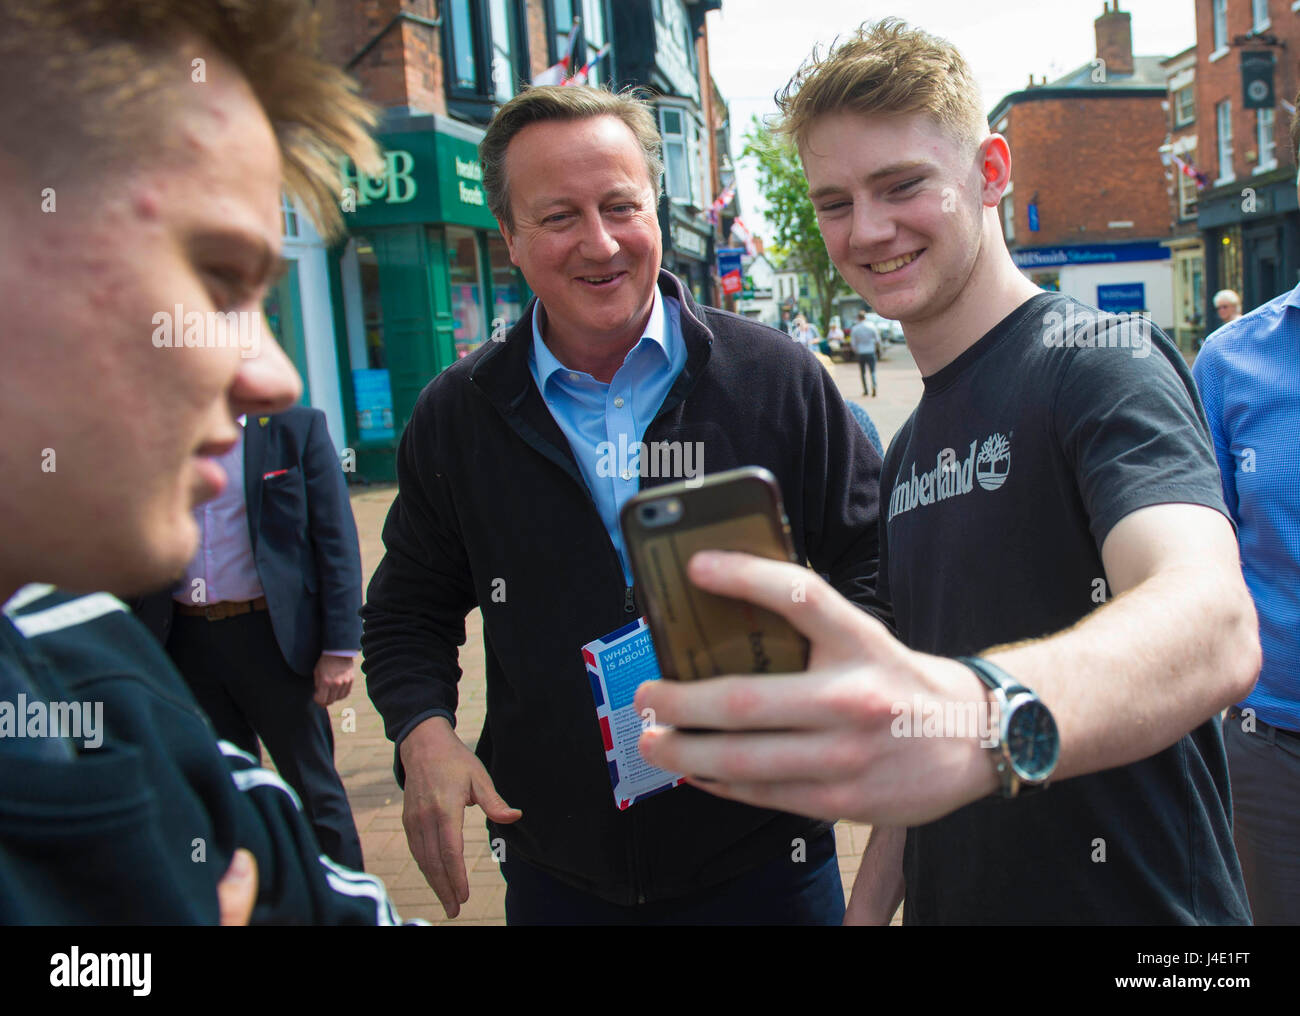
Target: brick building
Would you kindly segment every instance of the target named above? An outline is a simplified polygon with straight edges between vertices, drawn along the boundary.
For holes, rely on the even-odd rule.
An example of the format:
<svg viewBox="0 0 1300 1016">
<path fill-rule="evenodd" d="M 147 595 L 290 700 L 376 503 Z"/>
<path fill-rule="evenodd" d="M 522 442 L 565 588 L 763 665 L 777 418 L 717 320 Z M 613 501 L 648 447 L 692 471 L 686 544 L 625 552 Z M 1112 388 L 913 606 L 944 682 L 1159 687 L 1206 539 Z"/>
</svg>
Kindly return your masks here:
<svg viewBox="0 0 1300 1016">
<path fill-rule="evenodd" d="M 1240 294 L 1247 312 L 1293 286 L 1300 280 L 1300 219 L 1296 190 L 1296 160 L 1288 139 L 1293 100 L 1300 85 L 1300 5 L 1287 0 L 1196 0 L 1196 97 L 1199 167 L 1212 181 L 1199 195 L 1197 217 L 1205 252 L 1204 318 L 1212 328 L 1217 322 L 1211 299 L 1216 290 L 1229 287 Z M 1249 96 L 1243 71 L 1260 62 L 1272 65 L 1272 92 L 1257 85 L 1258 98 Z"/>
<path fill-rule="evenodd" d="M 646 90 L 656 104 L 664 147 L 665 177 L 659 217 L 663 239 L 664 267 L 680 277 L 700 303 L 718 303 L 714 277 L 715 231 L 701 216 L 716 194 L 713 88 L 708 65 L 706 14 L 721 7 L 721 0 L 621 0 L 612 5 L 617 84 L 621 86 L 635 85 Z"/>
<path fill-rule="evenodd" d="M 1161 328 L 1173 326 L 1170 250 L 1160 243 L 1169 236 L 1168 204 L 1159 151 L 1166 138 L 1166 78 L 1161 56 L 1133 56 L 1130 15 L 1107 2 L 1095 23 L 1097 58 L 1052 82 L 1031 80 L 1025 89 L 1003 97 L 989 116 L 991 128 L 1007 137 L 1012 153 L 1012 181 L 1001 207 L 1003 226 L 1014 260 L 1040 287 L 1063 292 L 1089 304 L 1116 311 L 1147 311 Z"/>
<path fill-rule="evenodd" d="M 1162 62 L 1166 76 L 1168 135 L 1160 153 L 1165 166 L 1166 193 L 1169 199 L 1169 238 L 1164 244 L 1170 249 L 1173 281 L 1173 330 L 1169 332 L 1182 349 L 1193 350 L 1205 332 L 1204 246 L 1197 221 L 1200 184 L 1195 174 L 1199 171 L 1199 108 L 1196 101 L 1197 75 L 1197 49 L 1194 45 Z"/>
</svg>

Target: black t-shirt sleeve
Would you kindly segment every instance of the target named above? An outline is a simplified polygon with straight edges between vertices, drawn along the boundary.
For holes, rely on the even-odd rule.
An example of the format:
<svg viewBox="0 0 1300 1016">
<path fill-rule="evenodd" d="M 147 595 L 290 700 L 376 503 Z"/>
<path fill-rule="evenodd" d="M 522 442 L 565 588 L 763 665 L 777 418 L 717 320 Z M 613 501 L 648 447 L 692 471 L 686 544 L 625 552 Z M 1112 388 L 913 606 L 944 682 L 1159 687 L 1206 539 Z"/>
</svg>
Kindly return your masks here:
<svg viewBox="0 0 1300 1016">
<path fill-rule="evenodd" d="M 1155 333 L 1144 357 L 1133 354 L 1138 350 L 1100 347 L 1069 350 L 1053 404 L 1053 423 L 1059 443 L 1072 467 L 1098 552 L 1113 526 L 1131 512 L 1160 503 L 1189 503 L 1212 507 L 1228 517 L 1204 415 L 1189 373 L 1179 354 L 1162 334 Z"/>
</svg>

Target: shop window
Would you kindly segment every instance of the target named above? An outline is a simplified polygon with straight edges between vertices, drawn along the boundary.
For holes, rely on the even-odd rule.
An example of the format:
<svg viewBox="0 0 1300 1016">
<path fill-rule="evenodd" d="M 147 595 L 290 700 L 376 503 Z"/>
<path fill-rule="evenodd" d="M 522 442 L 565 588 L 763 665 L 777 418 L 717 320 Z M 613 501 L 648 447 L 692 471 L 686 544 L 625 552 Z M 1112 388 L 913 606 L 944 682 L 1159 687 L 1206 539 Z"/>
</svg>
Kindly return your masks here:
<svg viewBox="0 0 1300 1016">
<path fill-rule="evenodd" d="M 370 238 L 355 234 L 349 241 L 340 264 L 344 307 L 358 439 L 363 442 L 391 440 L 395 436 L 390 379 L 387 364 L 386 339 L 380 291 L 380 274 L 376 254 Z"/>
<path fill-rule="evenodd" d="M 382 307 L 380 296 L 378 263 L 373 247 L 369 242 L 364 240 L 357 243 L 357 257 L 360 276 L 361 299 L 364 327 L 365 367 L 379 369 L 386 367 L 386 357 Z"/>
<path fill-rule="evenodd" d="M 462 358 L 489 338 L 488 323 L 484 310 L 483 288 L 480 273 L 479 249 L 476 234 L 469 230 L 449 226 L 446 231 L 447 259 L 451 294 L 451 309 L 454 322 L 453 335 L 457 358 Z"/>
<path fill-rule="evenodd" d="M 492 337 L 503 336 L 519 319 L 523 311 L 523 295 L 518 272 L 510 260 L 507 246 L 498 234 L 492 234 L 487 237 L 492 274 L 491 284 L 493 305 L 492 322 Z"/>
</svg>

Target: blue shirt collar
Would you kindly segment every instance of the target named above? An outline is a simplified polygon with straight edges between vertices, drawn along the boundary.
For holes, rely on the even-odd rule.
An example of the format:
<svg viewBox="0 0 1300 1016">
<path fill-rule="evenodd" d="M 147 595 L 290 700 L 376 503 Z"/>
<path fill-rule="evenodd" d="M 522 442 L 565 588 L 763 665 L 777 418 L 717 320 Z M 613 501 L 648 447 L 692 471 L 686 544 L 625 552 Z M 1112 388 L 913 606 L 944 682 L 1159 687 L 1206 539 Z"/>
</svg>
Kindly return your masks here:
<svg viewBox="0 0 1300 1016">
<path fill-rule="evenodd" d="M 532 352 L 543 387 L 555 372 L 572 370 L 557 359 L 544 341 L 541 331 L 541 317 L 542 305 L 540 300 L 535 302 L 532 316 L 533 344 Z M 662 296 L 656 284 L 651 312 L 641 339 L 650 339 L 660 347 L 666 362 L 671 362 L 671 351 L 668 345 L 665 310 Z M 632 348 L 639 348 L 640 342 Z"/>
</svg>

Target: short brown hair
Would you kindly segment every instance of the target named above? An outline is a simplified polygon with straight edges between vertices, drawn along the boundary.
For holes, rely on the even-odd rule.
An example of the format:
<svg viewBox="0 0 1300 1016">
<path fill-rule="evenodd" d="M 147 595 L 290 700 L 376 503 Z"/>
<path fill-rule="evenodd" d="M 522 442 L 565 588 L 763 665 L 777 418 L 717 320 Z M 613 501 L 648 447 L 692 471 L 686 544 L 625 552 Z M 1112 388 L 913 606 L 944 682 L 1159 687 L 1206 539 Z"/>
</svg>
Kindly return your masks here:
<svg viewBox="0 0 1300 1016">
<path fill-rule="evenodd" d="M 315 55 L 315 34 L 319 18 L 305 0 L 41 0 L 5 0 L 0 7 L 0 92 L 6 99 L 0 119 L 0 152 L 41 181 L 88 180 L 110 168 L 127 168 L 153 156 L 166 141 L 161 125 L 181 83 L 190 82 L 190 65 L 180 63 L 183 47 L 193 41 L 218 53 L 241 74 L 260 103 L 280 146 L 286 189 L 301 200 L 323 234 L 332 238 L 341 231 L 341 156 L 351 156 L 360 166 L 379 172 L 379 152 L 368 132 L 377 117 L 347 76 Z"/>
<path fill-rule="evenodd" d="M 951 43 L 911 26 L 896 17 L 862 24 L 850 38 L 835 40 L 823 58 L 815 50 L 775 99 L 783 117 L 778 127 L 779 132 L 801 145 L 812 122 L 821 115 L 840 112 L 874 115 L 928 114 L 964 141 L 977 145 L 989 131 L 978 87 L 963 56 Z"/>
<path fill-rule="evenodd" d="M 523 129 L 535 123 L 551 121 L 574 121 L 603 116 L 613 116 L 629 128 L 641 148 L 651 184 L 657 191 L 663 171 L 662 144 L 655 116 L 649 103 L 640 97 L 637 89 L 627 89 L 617 93 L 595 86 L 541 86 L 525 89 L 498 110 L 478 148 L 489 209 L 499 223 L 512 230 L 514 226 L 505 171 L 505 156 L 510 142 Z"/>
</svg>

